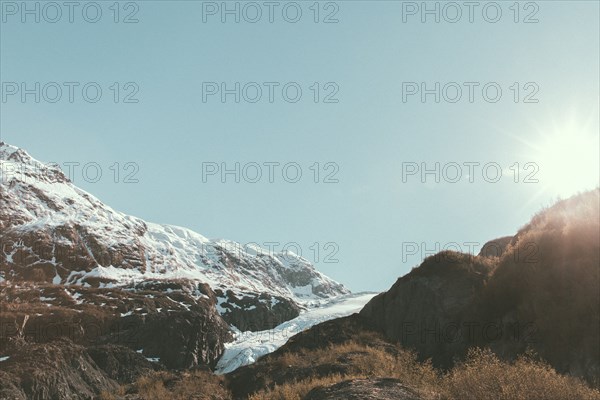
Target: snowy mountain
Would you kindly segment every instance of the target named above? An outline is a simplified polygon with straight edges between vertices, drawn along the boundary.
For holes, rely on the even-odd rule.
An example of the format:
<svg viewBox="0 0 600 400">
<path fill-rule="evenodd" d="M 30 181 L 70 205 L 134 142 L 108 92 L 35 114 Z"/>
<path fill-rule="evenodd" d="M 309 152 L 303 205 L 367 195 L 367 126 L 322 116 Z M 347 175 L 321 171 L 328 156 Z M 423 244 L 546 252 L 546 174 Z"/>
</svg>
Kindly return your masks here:
<svg viewBox="0 0 600 400">
<path fill-rule="evenodd" d="M 292 253 L 272 253 L 258 247 L 243 246 L 231 241 L 209 239 L 186 228 L 150 223 L 114 210 L 90 194 L 73 185 L 58 167 L 46 165 L 34 159 L 22 149 L 0 142 L 0 281 L 34 281 L 58 284 L 103 287 L 131 285 L 142 281 L 187 279 L 208 284 L 219 296 L 218 305 L 225 314 L 237 306 L 230 301 L 233 297 L 239 305 L 245 298 L 267 294 L 267 301 L 276 302 L 276 298 L 285 298 L 300 303 L 313 299 L 324 299 L 350 293 L 345 287 L 317 271 L 309 261 Z"/>
</svg>

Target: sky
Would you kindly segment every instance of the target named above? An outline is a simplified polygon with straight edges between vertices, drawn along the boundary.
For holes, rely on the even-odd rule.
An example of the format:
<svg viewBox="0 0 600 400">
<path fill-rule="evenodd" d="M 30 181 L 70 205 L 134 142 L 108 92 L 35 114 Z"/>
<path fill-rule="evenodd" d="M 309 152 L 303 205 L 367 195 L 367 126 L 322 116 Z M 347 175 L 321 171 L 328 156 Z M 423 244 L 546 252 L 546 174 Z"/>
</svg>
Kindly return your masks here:
<svg viewBox="0 0 600 400">
<path fill-rule="evenodd" d="M 23 148 L 40 161 L 58 163 L 75 183 L 117 210 L 151 221 L 187 227 L 209 237 L 263 245 L 276 251 L 289 249 L 314 262 L 318 269 L 356 291 L 382 291 L 436 250 L 450 249 L 476 253 L 487 240 L 515 233 L 536 211 L 564 197 L 598 186 L 599 84 L 599 3 L 595 1 L 478 2 L 466 3 L 381 1 L 211 2 L 185 1 L 58 2 L 0 2 L 0 140 Z"/>
</svg>

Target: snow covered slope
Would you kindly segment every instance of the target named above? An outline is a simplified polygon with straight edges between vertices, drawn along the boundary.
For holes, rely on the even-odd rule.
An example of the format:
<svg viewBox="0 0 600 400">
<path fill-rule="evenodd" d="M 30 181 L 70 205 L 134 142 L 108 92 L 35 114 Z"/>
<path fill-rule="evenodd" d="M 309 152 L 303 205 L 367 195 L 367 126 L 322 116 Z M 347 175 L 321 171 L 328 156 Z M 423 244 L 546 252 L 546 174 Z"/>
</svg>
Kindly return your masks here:
<svg viewBox="0 0 600 400">
<path fill-rule="evenodd" d="M 238 293 L 266 293 L 302 302 L 310 299 L 327 298 L 349 293 L 345 287 L 317 271 L 309 261 L 290 252 L 274 254 L 257 247 L 243 247 L 235 242 L 209 239 L 186 228 L 150 223 L 114 210 L 90 194 L 74 186 L 58 167 L 48 166 L 34 159 L 21 149 L 0 142 L 0 280 L 23 280 L 96 286 L 121 285 L 148 279 L 172 279 L 185 278 L 208 283 L 213 289 L 232 290 Z"/>
<path fill-rule="evenodd" d="M 285 344 L 293 336 L 317 324 L 336 318 L 339 318 L 359 312 L 377 293 L 358 293 L 341 296 L 318 305 L 314 304 L 306 311 L 296 318 L 283 323 L 273 329 L 257 332 L 236 332 L 234 341 L 225 345 L 225 351 L 218 363 L 216 372 L 220 374 L 229 373 L 242 366 L 254 363 L 258 358 L 274 351 Z"/>
</svg>

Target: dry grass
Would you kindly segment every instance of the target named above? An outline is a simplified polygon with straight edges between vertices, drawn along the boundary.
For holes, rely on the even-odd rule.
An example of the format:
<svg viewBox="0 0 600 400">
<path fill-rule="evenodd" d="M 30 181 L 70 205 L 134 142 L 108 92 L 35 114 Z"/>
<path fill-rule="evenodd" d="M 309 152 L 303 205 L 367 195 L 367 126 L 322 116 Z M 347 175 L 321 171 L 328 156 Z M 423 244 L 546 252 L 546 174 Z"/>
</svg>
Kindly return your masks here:
<svg viewBox="0 0 600 400">
<path fill-rule="evenodd" d="M 478 400 L 482 399 L 501 400 L 542 399 L 565 400 L 600 400 L 600 391 L 591 388 L 579 379 L 558 374 L 554 369 L 530 355 L 522 356 L 512 363 L 501 360 L 488 349 L 471 349 L 466 360 L 444 374 L 434 369 L 429 362 L 419 362 L 414 353 L 397 348 L 392 352 L 387 349 L 374 348 L 354 342 L 349 342 L 322 349 L 303 352 L 283 354 L 273 362 L 280 366 L 299 368 L 340 363 L 349 366 L 348 372 L 342 374 L 335 372 L 325 376 L 311 376 L 304 379 L 274 386 L 249 396 L 249 400 L 300 400 L 314 388 L 333 385 L 350 379 L 394 378 L 409 386 L 427 400 Z M 164 372 L 154 372 L 141 378 L 132 386 L 139 399 L 150 400 L 168 399 L 175 400 L 223 400 L 232 399 L 231 393 L 226 389 L 222 378 L 207 371 L 184 372 L 179 374 Z M 113 394 L 103 393 L 101 400 L 122 399 L 123 391 Z"/>
<path fill-rule="evenodd" d="M 250 400 L 300 400 L 311 390 L 320 386 L 329 386 L 347 380 L 359 378 L 395 378 L 419 392 L 424 399 L 439 400 L 467 400 L 492 399 L 496 400 L 549 399 L 561 400 L 565 399 L 600 400 L 600 392 L 590 388 L 583 382 L 576 378 L 560 375 L 545 363 L 535 360 L 530 356 L 524 356 L 511 363 L 502 361 L 489 350 L 474 349 L 470 351 L 467 360 L 460 364 L 444 375 L 439 374 L 428 362 L 420 363 L 412 352 L 400 350 L 397 355 L 353 343 L 347 343 L 342 345 L 305 353 L 283 354 L 279 361 L 284 365 L 303 366 L 314 364 L 333 362 L 343 356 L 349 357 L 354 370 L 347 374 L 334 374 L 322 377 L 312 377 L 304 380 L 288 383 L 258 392 L 250 396 Z"/>
<path fill-rule="evenodd" d="M 600 392 L 592 389 L 576 378 L 560 375 L 545 363 L 535 360 L 529 356 L 522 356 L 513 363 L 502 362 L 490 350 L 472 349 L 466 361 L 458 365 L 444 377 L 443 382 L 442 399 L 478 399 L 513 400 L 530 398 L 559 400 L 564 399 L 578 399 L 585 400 L 600 399 Z"/>
<path fill-rule="evenodd" d="M 224 386 L 222 378 L 206 371 L 201 371 L 185 372 L 178 376 L 168 372 L 161 371 L 151 373 L 138 379 L 135 384 L 135 388 L 139 397 L 145 400 L 162 400 L 166 399 L 175 400 L 223 400 L 230 399 L 231 395 Z"/>
<path fill-rule="evenodd" d="M 326 377 L 318 378 L 311 378 L 304 380 L 274 387 L 273 389 L 262 391 L 250 396 L 248 400 L 300 400 L 311 390 L 316 387 L 323 386 L 329 386 L 350 378 L 352 377 L 335 374 Z"/>
<path fill-rule="evenodd" d="M 325 376 L 314 376 L 307 379 L 275 386 L 250 396 L 250 400 L 300 400 L 312 389 L 319 386 L 328 386 L 346 380 L 358 378 L 395 378 L 407 382 L 420 391 L 424 397 L 434 398 L 430 388 L 439 386 L 440 376 L 428 362 L 422 363 L 417 361 L 416 355 L 409 351 L 394 348 L 394 352 L 387 351 L 354 342 L 348 342 L 338 345 L 334 345 L 326 348 L 300 353 L 286 353 L 282 355 L 275 361 L 283 368 L 291 366 L 296 368 L 309 367 L 319 365 L 347 365 L 349 372 L 343 374 L 335 373 Z"/>
<path fill-rule="evenodd" d="M 169 392 L 165 386 L 165 382 L 170 378 L 170 374 L 162 372 L 156 372 L 145 376 L 140 377 L 135 384 L 139 396 L 146 400 L 159 400 L 171 397 Z"/>
<path fill-rule="evenodd" d="M 106 391 L 102 391 L 99 397 L 101 398 L 98 400 L 116 400 L 122 398 L 125 394 L 125 387 L 121 386 L 120 386 L 118 390 L 114 393 L 111 393 Z"/>
</svg>

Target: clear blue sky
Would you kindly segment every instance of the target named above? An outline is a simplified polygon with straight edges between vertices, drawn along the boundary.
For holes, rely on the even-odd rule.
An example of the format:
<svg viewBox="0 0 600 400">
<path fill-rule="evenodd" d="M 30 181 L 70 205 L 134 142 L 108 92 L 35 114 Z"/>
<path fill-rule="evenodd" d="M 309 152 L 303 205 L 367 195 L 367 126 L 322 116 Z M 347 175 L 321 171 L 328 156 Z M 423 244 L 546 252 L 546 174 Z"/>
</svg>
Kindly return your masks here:
<svg viewBox="0 0 600 400">
<path fill-rule="evenodd" d="M 98 183 L 87 182 L 77 168 L 73 181 L 114 208 L 154 222 L 186 226 L 206 236 L 248 242 L 300 243 L 304 257 L 314 260 L 314 242 L 321 248 L 318 269 L 355 290 L 385 290 L 420 261 L 426 248 L 409 255 L 407 243 L 424 243 L 428 250 L 451 243 L 482 242 L 515 232 L 535 211 L 557 198 L 598 185 L 598 146 L 599 64 L 599 7 L 596 1 L 543 1 L 519 5 L 518 24 L 512 2 L 499 2 L 503 14 L 497 24 L 485 21 L 481 5 L 474 10 L 472 24 L 466 7 L 459 22 L 449 23 L 457 10 L 444 9 L 437 24 L 430 15 L 423 24 L 420 13 L 401 1 L 349 1 L 320 3 L 319 23 L 315 23 L 313 2 L 299 2 L 303 17 L 295 24 L 282 17 L 283 1 L 275 9 L 271 24 L 266 6 L 258 23 L 244 21 L 256 13 L 247 7 L 239 23 L 206 13 L 215 4 L 197 1 L 145 1 L 120 4 L 119 23 L 114 23 L 113 1 L 99 3 L 103 14 L 98 23 L 87 22 L 82 15 L 83 2 L 74 11 L 71 24 L 66 6 L 55 24 L 56 10 L 40 5 L 40 23 L 34 23 L 35 15 L 22 15 L 21 2 L 3 2 L 0 45 L 2 93 L 0 139 L 25 149 L 41 161 L 98 163 L 104 172 Z M 202 170 L 204 162 L 228 163 L 299 163 L 303 174 L 299 183 L 286 182 L 276 167 L 274 183 L 269 183 L 265 165 L 262 180 L 252 183 L 210 176 L 203 183 Z M 461 181 L 436 183 L 431 175 L 424 184 L 418 176 L 401 177 L 406 162 L 448 165 L 467 162 L 498 163 L 505 171 L 498 183 L 486 182 L 479 165 L 470 183 L 464 168 Z M 217 94 L 203 103 L 203 82 L 227 83 L 278 82 L 272 104 L 265 85 L 260 102 L 234 101 L 230 94 L 222 104 Z M 463 97 L 456 103 L 426 97 L 424 104 L 418 94 L 402 99 L 408 88 L 403 82 L 427 82 L 429 88 L 455 81 L 463 90 Z M 281 86 L 294 81 L 302 88 L 302 98 L 295 104 L 282 99 Z M 82 98 L 81 87 L 95 81 L 104 91 L 96 104 Z M 497 103 L 482 98 L 481 87 L 495 81 L 504 93 Z M 128 81 L 138 86 L 137 103 L 113 102 L 114 82 L 120 82 L 119 101 L 133 90 Z M 320 82 L 320 101 L 337 86 L 336 103 L 313 102 L 312 83 Z M 40 81 L 40 103 L 31 95 L 10 94 L 24 82 L 30 88 Z M 126 162 L 138 164 L 137 183 L 124 183 Z M 338 166 L 337 183 L 323 183 L 328 161 Z M 465 82 L 479 82 L 471 104 Z M 65 82 L 78 82 L 71 104 Z M 118 161 L 121 173 L 116 184 L 110 166 Z M 50 81 L 63 87 L 62 97 L 54 104 L 55 88 Z M 337 263 L 322 262 L 338 246 Z M 320 162 L 319 183 L 314 183 L 314 162 Z M 513 163 L 520 162 L 519 182 L 515 184 Z M 523 103 L 526 96 L 536 91 L 537 103 Z M 139 23 L 121 23 L 132 12 Z M 455 86 L 449 85 L 445 97 L 454 98 Z M 540 183 L 523 182 L 530 172 Z M 288 5 L 286 17 L 293 20 L 295 9 Z M 96 9 L 88 7 L 86 17 L 93 20 Z M 338 23 L 321 23 L 331 13 Z M 515 87 L 519 82 L 519 103 L 514 103 Z M 487 8 L 486 18 L 494 19 L 495 9 Z M 254 97 L 254 88 L 248 87 L 247 97 Z M 527 16 L 538 23 L 522 23 Z M 445 177 L 455 177 L 450 166 Z"/>
</svg>

